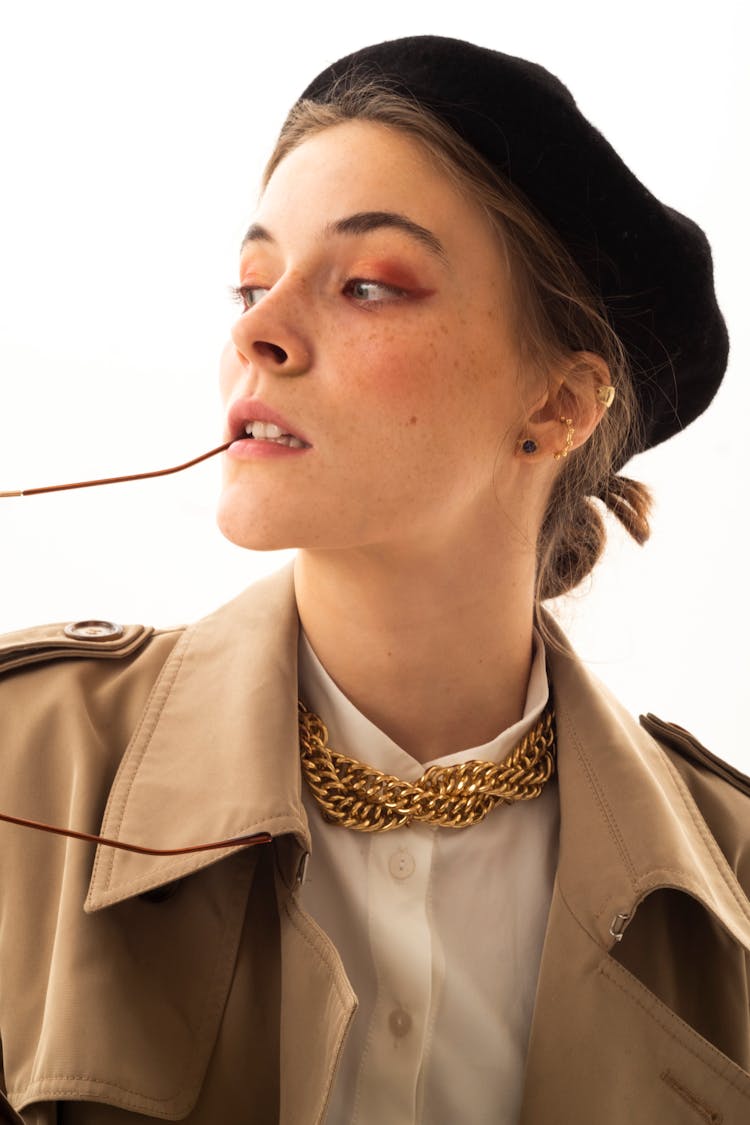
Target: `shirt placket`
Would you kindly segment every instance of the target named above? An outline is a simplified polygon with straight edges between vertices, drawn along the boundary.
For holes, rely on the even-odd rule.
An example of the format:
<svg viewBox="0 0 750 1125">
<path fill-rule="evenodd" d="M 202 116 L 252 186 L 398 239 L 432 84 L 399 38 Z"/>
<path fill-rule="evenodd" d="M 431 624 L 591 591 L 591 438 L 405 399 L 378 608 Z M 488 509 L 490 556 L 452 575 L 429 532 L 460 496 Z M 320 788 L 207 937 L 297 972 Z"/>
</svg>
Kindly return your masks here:
<svg viewBox="0 0 750 1125">
<path fill-rule="evenodd" d="M 418 1089 L 430 1021 L 433 985 L 433 935 L 428 904 L 435 838 L 435 830 L 421 825 L 371 836 L 368 869 L 368 932 L 377 981 L 377 997 L 359 1070 L 354 1121 L 357 1125 L 412 1125 L 417 1121 Z"/>
</svg>

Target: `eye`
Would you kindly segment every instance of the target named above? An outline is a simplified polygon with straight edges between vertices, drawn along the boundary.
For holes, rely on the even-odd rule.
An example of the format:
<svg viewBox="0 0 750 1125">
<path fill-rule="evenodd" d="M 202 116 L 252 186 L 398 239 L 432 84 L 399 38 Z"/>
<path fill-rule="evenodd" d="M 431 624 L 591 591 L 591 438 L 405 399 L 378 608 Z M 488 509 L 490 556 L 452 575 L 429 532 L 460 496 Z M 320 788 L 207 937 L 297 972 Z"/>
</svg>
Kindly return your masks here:
<svg viewBox="0 0 750 1125">
<path fill-rule="evenodd" d="M 381 282 L 360 278 L 351 278 L 344 287 L 343 292 L 357 301 L 364 303 L 371 303 L 383 301 L 404 295 L 406 291 L 398 287 Z"/>
<path fill-rule="evenodd" d="M 233 300 L 240 305 L 244 311 L 256 306 L 268 292 L 267 288 L 259 286 L 247 286 L 230 286 L 230 293 Z"/>
</svg>

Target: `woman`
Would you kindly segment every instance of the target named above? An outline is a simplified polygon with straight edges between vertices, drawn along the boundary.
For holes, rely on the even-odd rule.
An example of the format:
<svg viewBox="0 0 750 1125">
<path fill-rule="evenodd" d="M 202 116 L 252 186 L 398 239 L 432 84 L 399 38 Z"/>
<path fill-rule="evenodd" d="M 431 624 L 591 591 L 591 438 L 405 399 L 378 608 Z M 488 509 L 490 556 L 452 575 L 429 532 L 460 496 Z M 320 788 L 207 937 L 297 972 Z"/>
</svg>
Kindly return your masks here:
<svg viewBox="0 0 750 1125">
<path fill-rule="evenodd" d="M 219 517 L 225 535 L 251 550 L 298 546 L 295 564 L 185 631 L 85 623 L 13 635 L 5 647 L 5 810 L 115 841 L 91 846 L 3 826 L 2 1037 L 7 1098 L 23 1121 L 115 1125 L 161 1118 L 191 1122 L 520 1122 L 745 1121 L 750 1103 L 748 783 L 676 727 L 633 720 L 583 668 L 540 603 L 576 585 L 593 567 L 605 539 L 596 497 L 642 542 L 648 537 L 648 493 L 617 472 L 632 453 L 670 437 L 708 405 L 726 365 L 726 332 L 712 292 L 710 252 L 700 229 L 653 198 L 579 113 L 566 89 L 538 66 L 456 41 L 423 37 L 372 46 L 323 72 L 294 109 L 274 151 L 240 260 L 240 314 L 220 366 L 228 448 Z"/>
</svg>

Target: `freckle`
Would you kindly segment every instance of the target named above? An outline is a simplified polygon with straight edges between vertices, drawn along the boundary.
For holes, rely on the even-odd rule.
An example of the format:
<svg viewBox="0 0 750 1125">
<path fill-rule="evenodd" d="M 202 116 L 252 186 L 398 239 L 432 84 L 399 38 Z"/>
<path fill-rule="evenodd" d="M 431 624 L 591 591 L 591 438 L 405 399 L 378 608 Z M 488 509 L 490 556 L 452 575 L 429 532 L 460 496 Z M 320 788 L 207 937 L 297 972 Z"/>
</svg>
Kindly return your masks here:
<svg viewBox="0 0 750 1125">
<path fill-rule="evenodd" d="M 416 416 L 412 416 L 409 420 L 409 425 L 412 426 L 416 424 L 417 422 L 417 418 Z"/>
</svg>

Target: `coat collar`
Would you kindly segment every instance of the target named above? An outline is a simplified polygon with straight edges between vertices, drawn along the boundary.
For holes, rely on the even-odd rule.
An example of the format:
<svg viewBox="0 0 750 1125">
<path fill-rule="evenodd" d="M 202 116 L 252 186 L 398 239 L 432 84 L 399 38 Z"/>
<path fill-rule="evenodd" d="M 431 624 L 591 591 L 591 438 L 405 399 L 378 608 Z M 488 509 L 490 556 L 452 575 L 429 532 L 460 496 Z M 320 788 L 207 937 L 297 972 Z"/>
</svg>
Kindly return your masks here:
<svg viewBox="0 0 750 1125">
<path fill-rule="evenodd" d="M 311 843 L 302 801 L 297 734 L 297 613 L 290 564 L 186 630 L 164 666 L 113 784 L 100 834 L 164 848 L 263 832 L 288 837 L 289 878 Z M 644 896 L 658 887 L 676 887 L 698 898 L 739 942 L 750 950 L 750 905 L 692 798 L 663 751 L 575 657 L 554 621 L 545 620 L 561 651 L 548 652 L 557 719 L 561 818 L 558 887 L 576 918 L 605 950 L 613 945 L 612 923 L 617 914 L 630 918 Z M 177 857 L 149 857 L 98 846 L 85 909 L 94 911 L 194 872 L 229 853 L 216 851 Z"/>
<path fill-rule="evenodd" d="M 297 613 L 290 565 L 186 629 L 164 666 L 112 785 L 100 833 L 107 837 L 162 849 L 262 833 L 289 837 L 297 845 L 288 850 L 290 864 L 296 855 L 309 851 L 309 830 L 302 805 L 297 726 Z M 143 856 L 98 845 L 86 905 L 90 913 L 192 873 L 232 853 L 229 849 L 174 857 Z"/>
<path fill-rule="evenodd" d="M 546 615 L 546 626 L 559 645 L 547 654 L 556 712 L 561 817 L 558 887 L 572 913 L 598 943 L 609 951 L 617 939 L 613 930 L 622 932 L 643 898 L 656 888 L 667 887 L 684 891 L 701 901 L 740 944 L 750 951 L 750 903 L 682 779 L 665 752 L 575 656 L 556 623 Z"/>
</svg>

